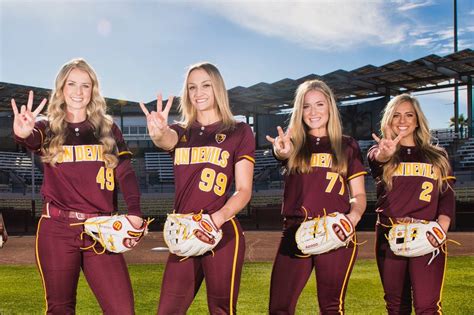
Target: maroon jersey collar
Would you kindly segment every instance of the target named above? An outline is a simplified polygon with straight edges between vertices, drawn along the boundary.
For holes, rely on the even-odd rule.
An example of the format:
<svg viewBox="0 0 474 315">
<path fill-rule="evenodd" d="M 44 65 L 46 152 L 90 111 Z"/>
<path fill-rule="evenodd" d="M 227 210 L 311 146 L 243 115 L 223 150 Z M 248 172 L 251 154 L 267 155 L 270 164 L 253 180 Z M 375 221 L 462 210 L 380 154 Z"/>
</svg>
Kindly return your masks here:
<svg viewBox="0 0 474 315">
<path fill-rule="evenodd" d="M 204 132 L 213 132 L 215 131 L 222 126 L 222 121 L 218 121 L 212 124 L 207 125 L 203 125 L 197 121 L 196 121 L 192 123 L 191 128 L 194 129 L 199 129 Z"/>
<path fill-rule="evenodd" d="M 311 143 L 318 144 L 318 145 L 323 144 L 328 144 L 330 141 L 328 136 L 318 137 L 314 136 L 310 134 L 308 134 L 308 138 Z"/>
</svg>

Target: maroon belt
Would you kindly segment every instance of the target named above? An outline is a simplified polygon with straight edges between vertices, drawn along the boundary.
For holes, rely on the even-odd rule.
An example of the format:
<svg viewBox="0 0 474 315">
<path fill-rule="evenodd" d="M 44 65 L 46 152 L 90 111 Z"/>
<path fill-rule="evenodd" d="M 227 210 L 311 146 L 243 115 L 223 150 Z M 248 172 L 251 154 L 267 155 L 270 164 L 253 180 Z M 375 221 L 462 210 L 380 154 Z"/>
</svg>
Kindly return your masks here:
<svg viewBox="0 0 474 315">
<path fill-rule="evenodd" d="M 42 215 L 45 217 L 57 217 L 74 219 L 81 220 L 86 220 L 86 219 L 99 216 L 104 214 L 96 213 L 85 213 L 73 211 L 63 210 L 49 203 L 46 203 L 43 207 L 42 211 Z"/>
</svg>

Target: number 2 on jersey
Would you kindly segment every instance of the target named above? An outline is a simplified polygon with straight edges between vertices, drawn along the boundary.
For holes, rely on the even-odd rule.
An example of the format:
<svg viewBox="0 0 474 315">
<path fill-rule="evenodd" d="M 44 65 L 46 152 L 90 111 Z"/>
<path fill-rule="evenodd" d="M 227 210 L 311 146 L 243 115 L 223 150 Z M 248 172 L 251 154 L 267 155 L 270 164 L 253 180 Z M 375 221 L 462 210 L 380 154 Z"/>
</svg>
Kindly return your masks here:
<svg viewBox="0 0 474 315">
<path fill-rule="evenodd" d="M 420 194 L 419 199 L 423 201 L 430 202 L 431 198 L 430 192 L 431 193 L 433 189 L 433 184 L 430 182 L 425 181 L 425 182 L 422 183 L 422 191 Z"/>
<path fill-rule="evenodd" d="M 113 191 L 115 186 L 114 181 L 114 176 L 113 169 L 111 168 L 106 168 L 102 166 L 99 170 L 96 177 L 96 182 L 100 185 L 100 189 L 104 190 L 105 187 L 108 191 Z"/>
<path fill-rule="evenodd" d="M 217 176 L 215 170 L 208 168 L 204 168 L 201 174 L 201 180 L 199 183 L 199 189 L 205 192 L 210 192 L 212 189 L 216 195 L 221 196 L 224 194 L 227 181 L 227 176 L 222 173 L 217 173 Z"/>
</svg>

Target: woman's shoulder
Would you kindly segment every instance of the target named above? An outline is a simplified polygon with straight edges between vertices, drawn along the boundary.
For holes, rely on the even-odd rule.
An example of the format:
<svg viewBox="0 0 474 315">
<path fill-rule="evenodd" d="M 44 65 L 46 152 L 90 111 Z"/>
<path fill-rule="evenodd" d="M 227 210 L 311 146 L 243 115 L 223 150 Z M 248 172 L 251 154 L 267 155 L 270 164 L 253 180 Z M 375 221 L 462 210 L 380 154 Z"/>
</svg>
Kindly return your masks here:
<svg viewBox="0 0 474 315">
<path fill-rule="evenodd" d="M 440 146 L 436 144 L 430 144 L 429 147 L 433 151 L 440 155 L 445 157 L 448 158 L 448 153 L 445 148 Z"/>
<path fill-rule="evenodd" d="M 359 148 L 359 145 L 357 140 L 356 140 L 352 137 L 347 135 L 343 135 L 342 137 L 342 141 L 343 145 L 344 145 L 348 147 L 355 148 Z"/>
<path fill-rule="evenodd" d="M 236 122 L 235 125 L 235 129 L 238 129 L 243 130 L 247 129 L 251 130 L 251 129 L 250 125 L 244 122 Z"/>
</svg>

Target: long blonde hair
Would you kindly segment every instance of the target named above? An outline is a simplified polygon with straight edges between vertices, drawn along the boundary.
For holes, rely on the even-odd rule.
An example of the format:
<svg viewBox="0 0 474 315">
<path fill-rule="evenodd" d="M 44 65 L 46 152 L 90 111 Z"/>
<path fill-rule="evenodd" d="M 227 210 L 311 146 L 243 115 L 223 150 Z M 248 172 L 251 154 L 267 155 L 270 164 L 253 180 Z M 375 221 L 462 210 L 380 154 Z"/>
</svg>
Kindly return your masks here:
<svg viewBox="0 0 474 315">
<path fill-rule="evenodd" d="M 331 169 L 343 176 L 347 175 L 347 159 L 344 154 L 342 140 L 342 129 L 339 112 L 333 92 L 325 82 L 318 80 L 310 80 L 301 84 L 296 91 L 293 111 L 290 120 L 289 128 L 292 130 L 292 140 L 294 149 L 288 161 L 288 168 L 290 173 L 311 173 L 311 154 L 309 144 L 307 140 L 307 134 L 310 130 L 303 120 L 303 111 L 305 94 L 312 90 L 321 92 L 325 96 L 329 106 L 329 119 L 327 129 L 332 151 L 332 164 Z"/>
<path fill-rule="evenodd" d="M 390 131 L 394 115 L 399 105 L 405 102 L 409 102 L 413 106 L 417 120 L 417 126 L 414 132 L 414 137 L 415 145 L 420 148 L 425 157 L 433 164 L 433 170 L 438 182 L 439 189 L 442 190 L 442 182 L 449 174 L 451 168 L 449 163 L 447 154 L 445 150 L 431 143 L 432 137 L 429 128 L 428 122 L 422 110 L 418 100 L 414 97 L 408 94 L 401 94 L 389 101 L 384 110 L 381 122 L 381 133 L 384 138 L 388 137 L 385 131 L 388 127 Z M 400 145 L 398 145 L 397 150 L 390 160 L 384 166 L 383 176 L 382 180 L 390 191 L 393 185 L 393 176 L 400 163 L 400 159 L 399 155 Z M 396 137 L 391 131 L 392 139 Z"/>
<path fill-rule="evenodd" d="M 189 97 L 188 89 L 189 77 L 192 71 L 199 69 L 203 70 L 210 76 L 215 100 L 219 117 L 222 119 L 222 130 L 228 130 L 233 128 L 236 123 L 230 108 L 230 103 L 224 81 L 217 67 L 211 63 L 205 62 L 190 65 L 186 74 L 182 92 L 182 96 L 180 101 L 179 110 L 181 114 L 181 123 L 185 128 L 189 128 L 193 122 L 195 122 L 197 118 L 197 109 L 193 106 Z"/>
<path fill-rule="evenodd" d="M 65 142 L 67 135 L 67 128 L 66 113 L 67 107 L 63 91 L 65 83 L 70 73 L 74 69 L 78 69 L 86 72 L 92 80 L 92 93 L 91 100 L 86 109 L 88 122 L 92 125 L 96 137 L 103 146 L 103 154 L 105 163 L 107 167 L 112 168 L 116 167 L 118 163 L 118 154 L 115 140 L 111 135 L 113 120 L 111 116 L 106 114 L 106 104 L 105 100 L 100 94 L 98 78 L 93 68 L 82 58 L 76 58 L 64 64 L 56 76 L 55 87 L 51 95 L 47 112 L 47 116 L 49 123 L 49 128 L 42 149 L 43 156 L 41 160 L 54 166 L 60 158 L 63 151 L 62 147 Z"/>
</svg>

